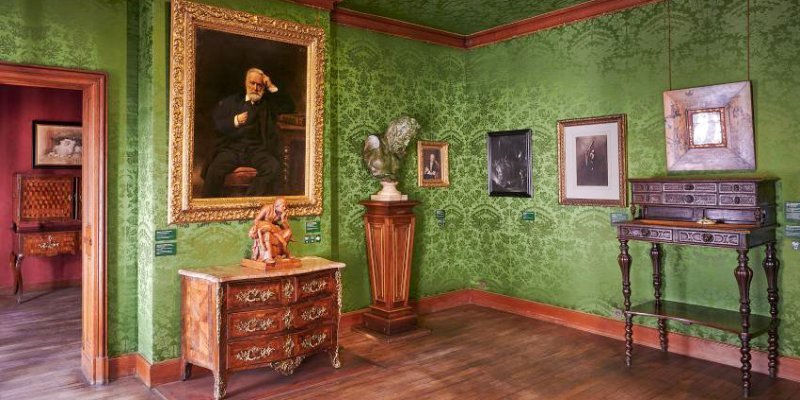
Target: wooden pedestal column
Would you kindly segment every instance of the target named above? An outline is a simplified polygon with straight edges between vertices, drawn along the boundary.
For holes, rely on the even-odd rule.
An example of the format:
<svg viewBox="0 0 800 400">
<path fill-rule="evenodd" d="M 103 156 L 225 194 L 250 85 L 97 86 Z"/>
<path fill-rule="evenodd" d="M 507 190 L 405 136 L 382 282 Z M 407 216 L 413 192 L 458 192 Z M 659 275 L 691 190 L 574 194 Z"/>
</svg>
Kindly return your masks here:
<svg viewBox="0 0 800 400">
<path fill-rule="evenodd" d="M 368 312 L 363 315 L 363 325 L 355 330 L 386 341 L 396 338 L 428 333 L 428 330 L 420 330 L 417 326 L 417 315 L 409 305 L 409 290 L 415 222 L 413 207 L 419 203 L 415 201 L 361 201 L 367 210 L 364 216 L 366 234 L 372 303 Z"/>
</svg>

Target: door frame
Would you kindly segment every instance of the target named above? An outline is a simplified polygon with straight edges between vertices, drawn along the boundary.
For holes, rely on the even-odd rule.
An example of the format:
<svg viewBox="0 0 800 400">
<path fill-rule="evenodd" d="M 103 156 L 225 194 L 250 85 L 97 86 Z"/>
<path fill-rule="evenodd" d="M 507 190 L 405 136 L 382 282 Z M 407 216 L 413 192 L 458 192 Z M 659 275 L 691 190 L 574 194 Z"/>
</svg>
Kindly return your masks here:
<svg viewBox="0 0 800 400">
<path fill-rule="evenodd" d="M 90 384 L 108 383 L 109 375 L 107 344 L 107 253 L 106 249 L 107 179 L 107 73 L 52 67 L 15 64 L 0 62 L 0 84 L 34 87 L 77 90 L 82 92 L 83 155 L 82 164 L 82 300 L 82 325 L 81 368 L 85 377 Z"/>
</svg>

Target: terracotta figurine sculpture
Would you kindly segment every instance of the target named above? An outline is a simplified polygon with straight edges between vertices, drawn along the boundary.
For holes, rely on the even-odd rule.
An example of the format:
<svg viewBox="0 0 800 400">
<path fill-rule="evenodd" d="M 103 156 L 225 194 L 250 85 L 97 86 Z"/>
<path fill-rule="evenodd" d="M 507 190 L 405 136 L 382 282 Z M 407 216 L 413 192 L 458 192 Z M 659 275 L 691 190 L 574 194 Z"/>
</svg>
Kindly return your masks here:
<svg viewBox="0 0 800 400">
<path fill-rule="evenodd" d="M 285 211 L 285 198 L 279 197 L 271 204 L 265 204 L 255 218 L 248 234 L 253 241 L 251 260 L 273 265 L 284 260 L 293 260 L 290 255 L 288 247 L 288 243 L 292 240 L 292 232 L 288 222 L 288 217 Z"/>
</svg>

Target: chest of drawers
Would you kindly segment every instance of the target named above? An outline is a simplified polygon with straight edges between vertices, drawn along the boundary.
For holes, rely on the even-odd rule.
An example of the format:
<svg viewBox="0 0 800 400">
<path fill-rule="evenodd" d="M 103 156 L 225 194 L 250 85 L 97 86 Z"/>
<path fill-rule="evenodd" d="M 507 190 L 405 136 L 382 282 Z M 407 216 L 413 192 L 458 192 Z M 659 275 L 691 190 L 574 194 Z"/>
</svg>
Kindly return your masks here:
<svg viewBox="0 0 800 400">
<path fill-rule="evenodd" d="M 323 352 L 328 353 L 334 368 L 339 368 L 338 328 L 341 311 L 341 279 L 340 270 L 345 265 L 316 257 L 303 257 L 301 267 L 260 271 L 235 265 L 231 266 L 180 270 L 182 294 L 182 360 L 185 380 L 190 376 L 192 364 L 212 370 L 214 377 L 214 398 L 219 399 L 225 396 L 227 376 L 233 372 L 257 368 L 269 367 L 284 375 L 292 374 L 306 357 Z"/>
</svg>

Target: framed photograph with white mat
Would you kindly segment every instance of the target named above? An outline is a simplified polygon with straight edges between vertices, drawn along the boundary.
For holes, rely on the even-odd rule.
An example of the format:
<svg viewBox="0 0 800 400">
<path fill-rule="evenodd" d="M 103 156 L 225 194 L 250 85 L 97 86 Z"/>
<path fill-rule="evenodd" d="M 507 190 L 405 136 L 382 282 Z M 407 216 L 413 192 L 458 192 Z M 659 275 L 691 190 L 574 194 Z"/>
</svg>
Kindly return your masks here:
<svg viewBox="0 0 800 400">
<path fill-rule="evenodd" d="M 626 133 L 626 114 L 605 116 L 562 120 L 558 121 L 559 191 L 559 202 L 563 205 L 574 205 L 626 207 L 627 185 L 625 141 Z"/>
</svg>

